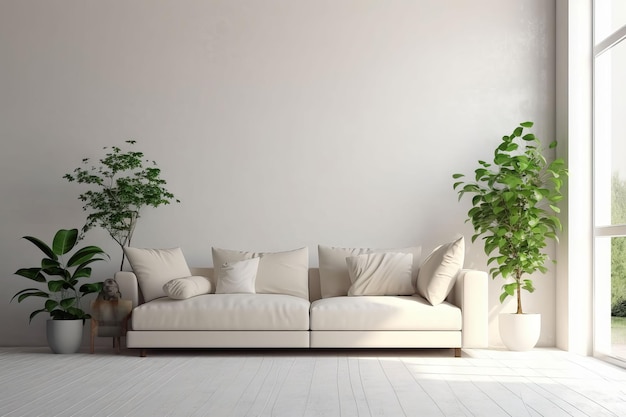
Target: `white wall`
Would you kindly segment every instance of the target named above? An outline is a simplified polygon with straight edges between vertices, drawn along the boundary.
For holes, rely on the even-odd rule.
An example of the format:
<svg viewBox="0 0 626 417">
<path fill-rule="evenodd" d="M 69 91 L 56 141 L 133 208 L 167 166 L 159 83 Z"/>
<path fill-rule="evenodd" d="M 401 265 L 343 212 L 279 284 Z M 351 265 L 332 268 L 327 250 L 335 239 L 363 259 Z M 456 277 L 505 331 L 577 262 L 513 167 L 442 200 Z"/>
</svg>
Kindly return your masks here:
<svg viewBox="0 0 626 417">
<path fill-rule="evenodd" d="M 458 203 L 450 175 L 455 172 L 471 173 L 478 159 L 490 158 L 494 145 L 521 121 L 534 120 L 538 136 L 551 141 L 555 131 L 555 1 L 533 0 L 364 1 L 360 0 L 294 1 L 54 1 L 3 0 L 0 5 L 0 137 L 2 141 L 0 187 L 0 262 L 4 283 L 0 304 L 0 345 L 45 345 L 43 316 L 28 325 L 28 315 L 36 303 L 8 303 L 12 295 L 26 284 L 11 273 L 39 259 L 36 249 L 19 237 L 32 234 L 48 240 L 59 227 L 80 227 L 85 219 L 77 196 L 83 189 L 60 178 L 87 157 L 99 157 L 103 146 L 118 145 L 132 137 L 148 158 L 156 160 L 181 204 L 144 211 L 134 245 L 146 247 L 182 247 L 190 265 L 211 265 L 210 246 L 271 251 L 309 246 L 312 265 L 317 265 L 316 244 L 387 247 L 423 244 L 425 251 L 460 234 L 471 237 L 471 229 L 464 221 L 469 202 Z M 555 345 L 554 272 L 537 278 L 538 291 L 524 302 L 528 310 L 543 313 L 542 345 Z M 115 272 L 121 254 L 103 232 L 92 232 L 87 239 L 111 252 L 112 261 L 94 272 L 101 280 Z M 500 281 L 490 282 L 491 343 L 498 346 L 497 319 Z M 481 245 L 469 245 L 467 267 L 486 269 Z"/>
</svg>

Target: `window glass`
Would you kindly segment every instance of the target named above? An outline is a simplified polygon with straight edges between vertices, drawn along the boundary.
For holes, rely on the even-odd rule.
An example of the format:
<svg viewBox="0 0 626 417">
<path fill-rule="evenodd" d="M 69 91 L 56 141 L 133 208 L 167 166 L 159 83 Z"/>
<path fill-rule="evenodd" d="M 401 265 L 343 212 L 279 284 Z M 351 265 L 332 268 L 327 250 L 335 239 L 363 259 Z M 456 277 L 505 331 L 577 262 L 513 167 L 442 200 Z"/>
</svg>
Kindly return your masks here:
<svg viewBox="0 0 626 417">
<path fill-rule="evenodd" d="M 614 32 L 626 24 L 626 0 L 595 0 L 594 25 L 594 29 L 595 43 L 597 44 Z"/>
<path fill-rule="evenodd" d="M 626 237 L 615 237 L 611 239 L 611 353 L 613 355 L 622 358 L 626 358 Z"/>
<path fill-rule="evenodd" d="M 621 364 L 626 364 L 626 240 L 624 229 L 626 218 L 626 40 L 613 44 L 606 42 L 602 45 L 606 50 L 597 49 L 594 61 L 594 194 L 594 214 L 597 237 L 594 242 L 594 353 L 601 355 L 607 355 Z M 594 0 L 594 42 L 596 46 L 609 37 L 613 41 L 617 41 L 626 23 L 626 0 Z"/>
<path fill-rule="evenodd" d="M 626 75 L 626 42 L 622 41 L 596 58 L 595 69 L 595 122 L 596 176 L 595 180 L 596 192 L 596 226 L 626 224 Z"/>
</svg>

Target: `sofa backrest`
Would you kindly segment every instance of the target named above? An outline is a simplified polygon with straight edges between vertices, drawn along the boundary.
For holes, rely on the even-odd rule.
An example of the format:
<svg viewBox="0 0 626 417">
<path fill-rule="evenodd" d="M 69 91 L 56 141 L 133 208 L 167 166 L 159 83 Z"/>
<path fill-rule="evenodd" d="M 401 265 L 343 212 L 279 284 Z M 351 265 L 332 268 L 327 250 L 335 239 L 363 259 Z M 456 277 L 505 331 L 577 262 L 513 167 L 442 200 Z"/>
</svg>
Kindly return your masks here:
<svg viewBox="0 0 626 417">
<path fill-rule="evenodd" d="M 321 299 L 320 280 L 319 268 L 309 268 L 309 300 L 312 302 L 316 300 Z M 216 286 L 216 279 L 214 275 L 214 269 L 210 267 L 190 267 L 190 270 L 193 275 L 206 276 L 211 282 L 214 289 Z"/>
<path fill-rule="evenodd" d="M 309 268 L 309 301 L 313 302 L 322 298 L 322 294 L 320 288 L 320 272 L 319 268 Z M 217 285 L 213 271 L 213 268 L 195 267 L 190 267 L 192 275 L 198 275 L 209 278 L 214 289 Z"/>
</svg>

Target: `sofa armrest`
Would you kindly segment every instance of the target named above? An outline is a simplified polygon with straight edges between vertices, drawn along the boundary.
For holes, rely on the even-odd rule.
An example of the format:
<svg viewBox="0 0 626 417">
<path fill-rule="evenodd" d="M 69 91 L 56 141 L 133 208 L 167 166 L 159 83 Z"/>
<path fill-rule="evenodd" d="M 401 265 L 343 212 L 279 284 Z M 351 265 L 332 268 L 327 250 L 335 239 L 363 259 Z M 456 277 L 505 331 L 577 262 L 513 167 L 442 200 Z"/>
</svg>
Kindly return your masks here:
<svg viewBox="0 0 626 417">
<path fill-rule="evenodd" d="M 118 285 L 123 299 L 128 299 L 132 301 L 132 308 L 136 307 L 139 303 L 139 292 L 138 283 L 136 275 L 132 272 L 126 271 L 120 271 L 115 273 L 114 278 Z"/>
<path fill-rule="evenodd" d="M 462 347 L 467 348 L 484 348 L 488 347 L 488 277 L 486 272 L 477 270 L 463 269 L 460 272 L 451 295 L 451 302 L 461 308 L 462 312 Z"/>
</svg>

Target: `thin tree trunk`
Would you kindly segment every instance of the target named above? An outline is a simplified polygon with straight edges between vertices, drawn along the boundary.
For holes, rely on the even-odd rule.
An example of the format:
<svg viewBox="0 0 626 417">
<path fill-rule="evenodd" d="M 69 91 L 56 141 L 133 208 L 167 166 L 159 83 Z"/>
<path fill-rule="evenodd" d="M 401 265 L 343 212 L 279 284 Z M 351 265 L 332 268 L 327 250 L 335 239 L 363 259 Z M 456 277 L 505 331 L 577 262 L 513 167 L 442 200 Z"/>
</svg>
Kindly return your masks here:
<svg viewBox="0 0 626 417">
<path fill-rule="evenodd" d="M 518 284 L 517 289 L 517 310 L 516 314 L 523 314 L 522 308 L 521 291 L 522 291 L 521 284 L 521 273 L 517 272 L 516 275 L 516 279 Z"/>
</svg>

